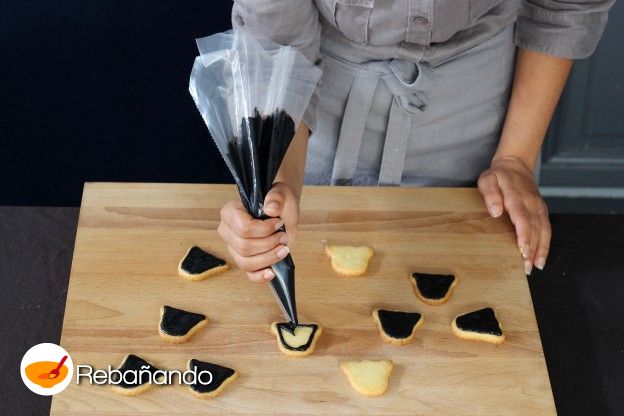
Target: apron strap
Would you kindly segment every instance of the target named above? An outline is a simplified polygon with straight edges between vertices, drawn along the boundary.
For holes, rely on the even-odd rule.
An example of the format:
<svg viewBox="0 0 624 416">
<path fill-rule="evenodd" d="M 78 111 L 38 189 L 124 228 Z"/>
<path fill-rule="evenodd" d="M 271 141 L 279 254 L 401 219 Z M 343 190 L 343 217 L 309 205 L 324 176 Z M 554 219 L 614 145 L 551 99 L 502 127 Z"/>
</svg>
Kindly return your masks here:
<svg viewBox="0 0 624 416">
<path fill-rule="evenodd" d="M 407 145 L 409 138 L 411 123 L 410 114 L 403 110 L 398 102 L 399 98 L 395 96 L 392 103 L 387 128 L 380 169 L 378 186 L 400 186 L 405 160 Z"/>
<path fill-rule="evenodd" d="M 331 182 L 332 185 L 350 185 L 353 181 L 354 176 L 359 156 L 361 144 L 365 128 L 366 121 L 379 79 L 379 76 L 361 75 L 357 75 L 354 80 L 347 101 L 342 122 L 335 156 Z"/>
</svg>

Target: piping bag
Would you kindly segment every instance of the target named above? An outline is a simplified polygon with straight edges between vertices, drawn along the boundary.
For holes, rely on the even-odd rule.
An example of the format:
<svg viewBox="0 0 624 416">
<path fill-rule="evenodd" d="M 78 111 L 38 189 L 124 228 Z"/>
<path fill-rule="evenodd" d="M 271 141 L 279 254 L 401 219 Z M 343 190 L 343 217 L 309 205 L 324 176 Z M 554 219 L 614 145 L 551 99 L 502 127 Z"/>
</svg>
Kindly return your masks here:
<svg viewBox="0 0 624 416">
<path fill-rule="evenodd" d="M 190 78 L 189 90 L 202 117 L 238 188 L 242 203 L 251 216 L 257 219 L 266 219 L 262 204 L 274 181 L 277 172 L 315 90 L 322 71 L 293 47 L 279 45 L 265 39 L 258 38 L 244 31 L 231 30 L 196 40 L 200 55 L 195 58 Z M 271 288 L 291 327 L 298 324 L 295 294 L 295 267 L 291 254 L 271 266 L 275 276 L 270 282 Z"/>
</svg>

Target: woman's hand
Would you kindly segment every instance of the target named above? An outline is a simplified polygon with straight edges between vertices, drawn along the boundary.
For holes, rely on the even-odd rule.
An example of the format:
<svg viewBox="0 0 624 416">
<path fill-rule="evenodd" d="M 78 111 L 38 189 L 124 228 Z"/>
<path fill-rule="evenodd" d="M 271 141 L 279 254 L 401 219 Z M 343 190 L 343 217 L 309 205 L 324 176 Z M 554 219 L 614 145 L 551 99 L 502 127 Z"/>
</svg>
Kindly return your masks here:
<svg viewBox="0 0 624 416">
<path fill-rule="evenodd" d="M 264 205 L 264 213 L 273 218 L 262 220 L 252 218 L 239 200 L 227 203 L 221 210 L 221 221 L 217 231 L 226 243 L 229 252 L 238 266 L 247 272 L 248 278 L 255 282 L 264 282 L 273 278 L 274 274 L 270 266 L 287 256 L 289 252 L 288 242 L 293 240 L 295 236 L 299 219 L 299 201 L 291 189 L 284 183 L 276 182 L 265 198 Z M 278 231 L 284 224 L 287 232 Z"/>
<path fill-rule="evenodd" d="M 551 230 L 547 207 L 535 183 L 533 172 L 518 158 L 511 157 L 495 158 L 492 162 L 490 168 L 481 174 L 478 181 L 478 188 L 484 198 L 487 209 L 492 217 L 499 217 L 506 210 L 515 227 L 517 238 L 517 243 L 524 260 L 525 274 L 530 275 L 533 265 L 542 271 L 545 264 L 549 249 L 551 234 Z"/>
</svg>

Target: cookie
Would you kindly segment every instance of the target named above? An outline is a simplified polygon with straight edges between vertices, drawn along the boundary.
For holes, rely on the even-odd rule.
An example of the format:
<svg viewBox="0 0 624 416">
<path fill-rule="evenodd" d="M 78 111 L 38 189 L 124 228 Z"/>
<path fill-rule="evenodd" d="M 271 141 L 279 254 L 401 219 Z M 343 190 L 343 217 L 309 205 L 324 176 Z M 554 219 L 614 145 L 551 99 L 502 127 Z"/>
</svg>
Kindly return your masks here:
<svg viewBox="0 0 624 416">
<path fill-rule="evenodd" d="M 419 273 L 417 272 L 412 274 L 411 279 L 416 296 L 424 302 L 430 305 L 439 305 L 447 302 L 451 295 L 453 290 L 457 284 L 457 278 L 453 275 Z"/>
<path fill-rule="evenodd" d="M 160 308 L 160 314 L 159 335 L 165 340 L 172 343 L 183 343 L 188 341 L 192 335 L 207 325 L 207 319 L 205 315 L 186 311 L 165 305 Z"/>
<path fill-rule="evenodd" d="M 178 266 L 178 272 L 180 276 L 186 279 L 194 281 L 198 281 L 229 269 L 229 265 L 223 260 L 207 252 L 196 246 L 192 246 L 188 251 L 184 258 L 180 262 Z"/>
<path fill-rule="evenodd" d="M 340 364 L 341 369 L 345 373 L 352 388 L 362 395 L 369 397 L 376 397 L 384 394 L 388 386 L 388 380 L 394 366 L 392 361 L 386 359 L 382 360 L 347 361 Z"/>
<path fill-rule="evenodd" d="M 495 312 L 492 308 L 489 307 L 457 316 L 452 322 L 451 326 L 456 336 L 464 339 L 485 341 L 490 343 L 499 344 L 505 342 L 505 334 L 503 333 Z"/>
<path fill-rule="evenodd" d="M 208 384 L 202 384 L 198 379 L 194 384 L 189 384 L 189 388 L 196 397 L 203 399 L 211 399 L 221 394 L 237 377 L 238 373 L 233 369 L 215 364 L 194 359 L 190 359 L 187 363 L 187 368 L 192 371 L 196 372 L 198 378 L 205 382 L 209 380 Z M 199 374 L 204 371 L 209 372 L 211 376 Z"/>
<path fill-rule="evenodd" d="M 380 335 L 384 341 L 397 345 L 403 345 L 409 343 L 414 337 L 415 331 L 423 324 L 424 320 L 421 314 L 416 312 L 411 312 L 393 311 L 381 309 L 374 309 L 372 315 L 374 320 L 377 324 Z"/>
<path fill-rule="evenodd" d="M 111 377 L 113 391 L 126 396 L 136 396 L 146 391 L 157 381 L 164 377 L 164 372 L 138 356 L 131 354 L 125 357 L 120 365 L 117 369 L 121 374 L 121 378 L 114 373 Z M 161 374 L 154 375 L 157 371 Z M 125 374 L 130 371 L 130 375 Z"/>
<path fill-rule="evenodd" d="M 314 351 L 316 343 L 323 329 L 317 324 L 299 324 L 293 329 L 290 323 L 273 323 L 270 330 L 276 335 L 278 347 L 283 354 L 295 357 L 303 357 L 309 355 Z"/>
<path fill-rule="evenodd" d="M 332 268 L 338 273 L 345 276 L 359 276 L 364 274 L 367 269 L 369 260 L 371 259 L 374 253 L 373 249 L 367 246 L 352 246 L 326 245 L 325 250 L 326 253 L 331 259 Z"/>
</svg>

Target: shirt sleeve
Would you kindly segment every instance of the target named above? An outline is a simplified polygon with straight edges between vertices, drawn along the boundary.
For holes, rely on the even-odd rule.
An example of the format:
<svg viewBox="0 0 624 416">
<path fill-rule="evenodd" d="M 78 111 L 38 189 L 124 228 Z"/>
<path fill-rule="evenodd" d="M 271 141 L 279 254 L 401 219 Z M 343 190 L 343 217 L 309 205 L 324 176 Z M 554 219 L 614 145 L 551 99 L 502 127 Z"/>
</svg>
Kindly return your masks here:
<svg viewBox="0 0 624 416">
<path fill-rule="evenodd" d="M 594 51 L 602 35 L 607 21 L 608 11 L 616 0 L 523 0 L 518 13 L 515 32 L 515 40 L 516 46 L 550 55 L 575 59 L 581 59 L 590 56 Z"/>
<path fill-rule="evenodd" d="M 319 20 L 317 7 L 314 0 L 234 0 L 232 11 L 232 25 L 234 29 L 244 30 L 256 36 L 268 39 L 278 44 L 292 46 L 302 52 L 307 59 L 316 65 L 319 55 L 321 26 Z M 316 113 L 316 107 L 318 100 L 318 90 L 312 96 L 311 102 L 302 119 L 312 131 L 315 127 Z"/>
</svg>

